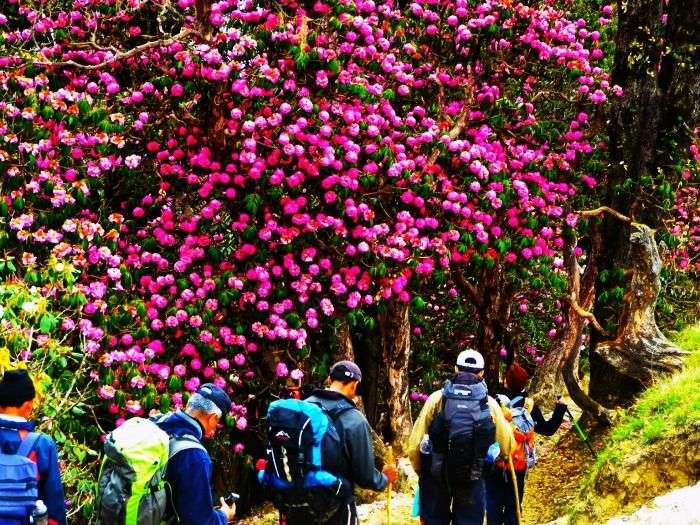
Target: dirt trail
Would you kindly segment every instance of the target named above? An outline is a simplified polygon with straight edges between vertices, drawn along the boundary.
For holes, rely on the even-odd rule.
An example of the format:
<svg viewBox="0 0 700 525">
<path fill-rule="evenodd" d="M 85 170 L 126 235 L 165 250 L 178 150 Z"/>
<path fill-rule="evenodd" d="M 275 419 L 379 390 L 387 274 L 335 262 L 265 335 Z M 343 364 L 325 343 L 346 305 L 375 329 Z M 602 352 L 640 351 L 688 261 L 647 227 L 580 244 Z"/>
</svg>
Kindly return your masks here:
<svg viewBox="0 0 700 525">
<path fill-rule="evenodd" d="M 536 467 L 528 473 L 523 506 L 523 525 L 538 525 L 550 522 L 565 514 L 577 496 L 579 486 L 587 466 L 592 460 L 592 455 L 573 430 L 569 421 L 565 421 L 558 433 L 551 438 L 539 438 L 537 451 L 539 458 Z"/>
</svg>

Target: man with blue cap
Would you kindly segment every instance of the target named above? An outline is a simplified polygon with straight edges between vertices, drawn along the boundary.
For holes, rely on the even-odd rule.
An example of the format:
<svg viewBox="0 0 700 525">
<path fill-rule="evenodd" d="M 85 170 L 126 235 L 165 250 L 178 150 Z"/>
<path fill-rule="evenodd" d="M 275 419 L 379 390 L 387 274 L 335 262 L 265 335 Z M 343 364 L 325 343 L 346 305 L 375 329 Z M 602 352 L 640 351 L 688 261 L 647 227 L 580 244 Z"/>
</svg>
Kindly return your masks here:
<svg viewBox="0 0 700 525">
<path fill-rule="evenodd" d="M 157 425 L 170 436 L 177 439 L 171 441 L 171 454 L 167 467 L 165 478 L 170 488 L 165 520 L 167 524 L 194 525 L 223 525 L 233 522 L 235 515 L 235 505 L 228 506 L 222 497 L 220 509 L 214 508 L 211 486 L 212 478 L 212 462 L 206 450 L 201 443 L 202 439 L 213 437 L 220 422 L 231 410 L 231 400 L 224 390 L 213 384 L 208 383 L 201 386 L 199 390 L 189 398 L 186 408 L 157 420 Z"/>
<path fill-rule="evenodd" d="M 356 396 L 358 387 L 362 379 L 361 369 L 353 361 L 338 361 L 331 367 L 329 375 L 329 387 L 324 390 L 317 390 L 306 400 L 319 405 L 330 414 L 339 414 L 333 419 L 339 433 L 344 452 L 337 473 L 353 485 L 379 492 L 384 490 L 389 482 L 395 482 L 397 478 L 397 469 L 391 465 L 386 465 L 381 473 L 375 466 L 374 450 L 369 425 L 365 417 L 357 408 L 353 400 Z M 322 525 L 357 525 L 358 519 L 354 497 L 340 509 L 338 513 Z M 303 525 L 308 522 L 286 517 L 285 524 L 290 525 Z"/>
</svg>

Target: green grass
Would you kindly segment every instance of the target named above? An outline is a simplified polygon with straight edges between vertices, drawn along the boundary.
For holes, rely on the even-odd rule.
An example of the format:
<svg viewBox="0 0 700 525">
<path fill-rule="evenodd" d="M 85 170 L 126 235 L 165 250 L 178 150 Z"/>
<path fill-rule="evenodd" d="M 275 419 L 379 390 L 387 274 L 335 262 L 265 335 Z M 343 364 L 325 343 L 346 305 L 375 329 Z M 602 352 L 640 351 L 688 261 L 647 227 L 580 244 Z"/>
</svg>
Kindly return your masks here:
<svg viewBox="0 0 700 525">
<path fill-rule="evenodd" d="M 675 343 L 690 353 L 686 359 L 686 367 L 672 378 L 657 383 L 643 393 L 637 403 L 623 414 L 606 439 L 605 446 L 592 466 L 584 483 L 584 489 L 590 487 L 595 481 L 604 465 L 611 463 L 616 464 L 641 445 L 649 445 L 661 439 L 668 438 L 684 430 L 690 422 L 700 420 L 700 324 L 686 329 L 673 338 Z"/>
</svg>

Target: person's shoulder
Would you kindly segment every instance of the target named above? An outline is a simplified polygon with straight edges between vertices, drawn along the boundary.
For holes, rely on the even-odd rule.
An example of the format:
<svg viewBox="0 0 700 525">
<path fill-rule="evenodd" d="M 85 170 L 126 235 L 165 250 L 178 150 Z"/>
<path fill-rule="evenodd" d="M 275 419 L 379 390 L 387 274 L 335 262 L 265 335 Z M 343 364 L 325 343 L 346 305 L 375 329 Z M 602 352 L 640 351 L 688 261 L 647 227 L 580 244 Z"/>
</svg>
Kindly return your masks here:
<svg viewBox="0 0 700 525">
<path fill-rule="evenodd" d="M 487 395 L 487 400 L 489 408 L 493 411 L 498 411 L 502 412 L 502 407 L 498 400 L 490 395 Z"/>
<path fill-rule="evenodd" d="M 444 390 L 440 389 L 435 391 L 431 394 L 430 395 L 426 401 L 426 403 L 433 403 L 437 402 L 441 400 L 443 396 L 443 391 Z"/>
<path fill-rule="evenodd" d="M 170 456 L 169 462 L 178 465 L 200 465 L 204 463 L 211 464 L 212 462 L 210 455 L 202 443 L 193 439 L 190 444 L 186 438 L 174 438 L 171 444 L 171 454 L 174 446 L 180 446 L 183 448 Z"/>
<path fill-rule="evenodd" d="M 57 447 L 55 440 L 49 435 L 45 433 L 41 432 L 36 432 L 37 436 L 36 441 L 35 448 L 52 449 L 56 449 Z"/>
</svg>

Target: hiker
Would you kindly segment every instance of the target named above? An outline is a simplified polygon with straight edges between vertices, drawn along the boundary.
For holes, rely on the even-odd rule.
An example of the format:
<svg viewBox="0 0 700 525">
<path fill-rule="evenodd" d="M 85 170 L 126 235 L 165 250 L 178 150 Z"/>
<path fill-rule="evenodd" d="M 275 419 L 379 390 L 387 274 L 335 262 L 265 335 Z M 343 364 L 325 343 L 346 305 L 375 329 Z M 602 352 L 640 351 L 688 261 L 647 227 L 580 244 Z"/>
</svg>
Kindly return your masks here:
<svg viewBox="0 0 700 525">
<path fill-rule="evenodd" d="M 213 437 L 222 418 L 229 413 L 232 403 L 228 395 L 220 388 L 213 384 L 204 384 L 189 399 L 184 411 L 180 410 L 157 420 L 156 424 L 172 438 L 194 439 L 199 446 L 188 447 L 172 456 L 168 461 L 165 477 L 171 492 L 166 511 L 165 523 L 178 523 L 182 525 L 222 525 L 233 522 L 235 518 L 235 505 L 228 506 L 222 497 L 220 509 L 214 509 L 212 493 L 212 462 L 206 450 L 201 445 L 201 439 Z"/>
<path fill-rule="evenodd" d="M 483 378 L 484 360 L 480 353 L 468 348 L 458 355 L 454 377 L 447 381 L 442 389 L 435 392 L 428 398 L 412 430 L 407 447 L 408 456 L 419 477 L 419 511 L 422 525 L 483 525 L 485 502 L 483 475 L 484 462 L 489 448 L 495 439 L 507 454 L 515 445 L 513 433 L 498 403 L 488 395 L 486 384 Z"/>
<path fill-rule="evenodd" d="M 29 517 L 38 500 L 43 501 L 48 510 L 48 524 L 53 525 L 66 525 L 66 513 L 63 489 L 57 455 L 57 447 L 52 438 L 45 434 L 34 432 L 34 425 L 30 420 L 34 407 L 36 393 L 33 381 L 26 370 L 8 371 L 4 373 L 0 382 L 0 454 L 14 457 L 8 461 L 2 460 L 0 467 L 0 523 L 19 524 L 29 523 Z M 15 465 L 20 464 L 25 473 L 29 472 L 37 478 L 37 482 L 27 484 L 27 490 L 20 493 L 17 487 L 23 481 L 14 477 L 20 471 L 14 467 L 9 467 L 11 463 Z M 17 501 L 24 496 L 26 500 L 26 514 L 17 522 L 17 513 L 10 514 L 13 510 L 17 512 L 22 505 L 17 505 Z M 5 483 L 13 483 L 14 492 L 11 501 L 4 489 Z M 32 463 L 27 462 L 24 458 L 28 458 Z"/>
<path fill-rule="evenodd" d="M 260 482 L 271 488 L 273 498 L 280 511 L 280 523 L 284 525 L 354 525 L 358 523 L 354 494 L 354 485 L 377 491 L 383 491 L 389 482 L 395 482 L 397 475 L 395 467 L 387 465 L 381 473 L 375 467 L 373 445 L 368 422 L 353 402 L 362 376 L 360 368 L 352 361 L 340 361 L 332 366 L 329 376 L 330 386 L 324 390 L 316 390 L 306 400 L 286 399 L 273 402 L 268 409 L 268 422 L 270 439 L 267 462 L 259 475 Z"/>
<path fill-rule="evenodd" d="M 502 394 L 496 397 L 503 406 L 504 413 L 513 426 L 517 445 L 511 454 L 517 483 L 519 501 L 521 506 L 523 501 L 526 473 L 536 464 L 536 458 L 534 438 L 535 433 L 547 436 L 553 435 L 560 427 L 567 409 L 566 405 L 559 396 L 553 414 L 549 420 L 545 419 L 540 409 L 527 395 L 526 389 L 530 374 L 521 366 L 514 362 L 509 367 L 505 375 Z M 515 505 L 516 497 L 513 484 L 513 477 L 508 463 L 493 452 L 493 461 L 485 476 L 487 519 L 488 525 L 517 525 L 517 510 Z"/>
</svg>

